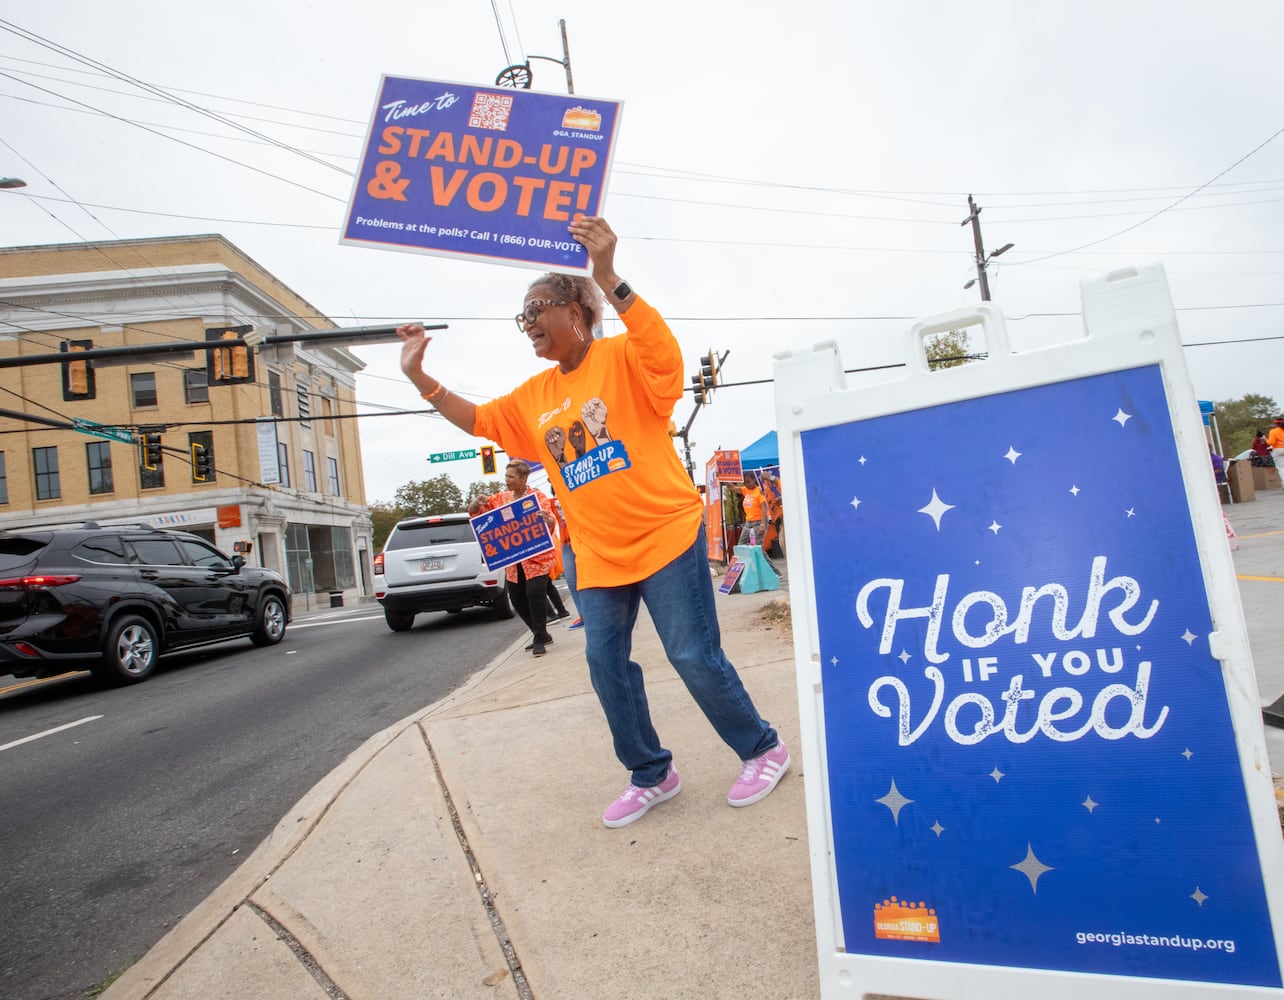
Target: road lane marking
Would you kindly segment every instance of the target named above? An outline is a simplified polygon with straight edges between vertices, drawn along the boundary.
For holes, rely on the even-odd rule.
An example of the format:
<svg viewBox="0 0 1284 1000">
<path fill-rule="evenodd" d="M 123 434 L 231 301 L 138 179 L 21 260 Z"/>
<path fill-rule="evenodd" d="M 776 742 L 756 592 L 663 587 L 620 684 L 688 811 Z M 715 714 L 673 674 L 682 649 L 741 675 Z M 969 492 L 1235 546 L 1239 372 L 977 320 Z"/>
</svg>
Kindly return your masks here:
<svg viewBox="0 0 1284 1000">
<path fill-rule="evenodd" d="M 1284 582 L 1284 577 L 1274 576 L 1237 575 L 1236 579 L 1240 580 L 1253 581 L 1276 582 Z"/>
<path fill-rule="evenodd" d="M 52 681 L 88 675 L 89 671 L 71 671 L 42 678 L 35 678 L 6 686 L 0 688 L 0 695 L 6 694 L 26 688 L 45 684 Z"/>
<path fill-rule="evenodd" d="M 329 625 L 342 624 L 350 622 L 355 622 L 381 619 L 385 616 L 382 613 L 358 618 L 352 617 L 335 620 L 315 621 L 296 623 L 292 623 L 289 627 L 290 631 L 296 631 L 300 629 Z"/>
<path fill-rule="evenodd" d="M 79 726 L 83 724 L 101 719 L 103 715 L 95 715 L 62 725 L 0 746 L 0 752 Z"/>
</svg>

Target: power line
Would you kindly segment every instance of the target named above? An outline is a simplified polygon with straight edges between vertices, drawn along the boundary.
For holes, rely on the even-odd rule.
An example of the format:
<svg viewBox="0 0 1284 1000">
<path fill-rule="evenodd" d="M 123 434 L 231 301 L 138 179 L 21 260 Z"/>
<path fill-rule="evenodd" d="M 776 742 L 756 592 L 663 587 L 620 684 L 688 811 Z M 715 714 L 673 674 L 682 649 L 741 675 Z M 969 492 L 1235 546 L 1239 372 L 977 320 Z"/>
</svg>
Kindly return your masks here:
<svg viewBox="0 0 1284 1000">
<path fill-rule="evenodd" d="M 335 201 L 345 202 L 346 200 L 241 161 L 221 154 L 173 136 L 168 135 L 134 121 L 106 111 L 101 111 L 108 117 L 177 144 L 211 156 L 254 172 Z M 10 74 L 0 70 L 0 77 L 4 77 L 72 102 L 83 107 L 93 107 L 71 98 L 61 95 L 32 83 L 19 80 Z"/>
<path fill-rule="evenodd" d="M 114 78 L 130 84 L 174 104 L 232 128 L 247 132 L 284 150 L 304 157 L 319 165 L 337 170 L 341 169 L 272 137 L 231 121 L 219 114 L 114 68 L 4 20 L 0 20 L 1 28 L 72 59 L 100 70 Z"/>
<path fill-rule="evenodd" d="M 1145 218 L 1112 234 L 1076 247 L 1028 260 L 1012 262 L 1012 266 L 1022 266 L 1077 252 L 1110 240 L 1139 228 L 1185 201 L 1247 160 L 1268 145 L 1284 132 L 1284 128 L 1280 128 L 1265 140 L 1207 181 L 1177 199 L 1167 206 L 1149 215 Z"/>
</svg>

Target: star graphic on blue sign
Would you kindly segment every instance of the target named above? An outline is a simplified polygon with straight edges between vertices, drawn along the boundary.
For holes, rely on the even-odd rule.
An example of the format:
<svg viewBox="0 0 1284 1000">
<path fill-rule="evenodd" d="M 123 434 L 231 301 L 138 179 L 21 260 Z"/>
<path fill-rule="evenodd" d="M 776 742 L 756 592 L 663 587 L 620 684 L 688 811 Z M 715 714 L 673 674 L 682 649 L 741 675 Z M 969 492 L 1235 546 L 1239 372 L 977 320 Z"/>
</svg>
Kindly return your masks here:
<svg viewBox="0 0 1284 1000">
<path fill-rule="evenodd" d="M 1026 857 L 1020 862 L 1009 867 L 1019 871 L 1029 879 L 1033 892 L 1037 894 L 1037 881 L 1045 873 L 1056 869 L 1042 863 L 1033 852 L 1032 845 L 1028 844 Z"/>
<path fill-rule="evenodd" d="M 937 530 L 940 531 L 941 519 L 944 513 L 950 510 L 955 509 L 955 505 L 947 504 L 940 499 L 935 489 L 933 489 L 931 501 L 917 512 L 926 514 L 933 519 Z"/>
<path fill-rule="evenodd" d="M 886 806 L 892 813 L 895 824 L 899 826 L 899 812 L 906 805 L 914 801 L 903 796 L 897 788 L 893 778 L 888 794 L 874 801 Z"/>
</svg>

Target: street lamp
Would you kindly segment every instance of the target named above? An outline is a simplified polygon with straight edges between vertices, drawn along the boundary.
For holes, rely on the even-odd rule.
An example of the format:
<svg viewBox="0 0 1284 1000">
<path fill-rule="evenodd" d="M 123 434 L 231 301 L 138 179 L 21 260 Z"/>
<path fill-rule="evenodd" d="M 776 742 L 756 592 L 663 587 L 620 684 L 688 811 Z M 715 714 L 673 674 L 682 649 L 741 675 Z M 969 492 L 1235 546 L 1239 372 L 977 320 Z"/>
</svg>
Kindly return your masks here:
<svg viewBox="0 0 1284 1000">
<path fill-rule="evenodd" d="M 11 189 L 26 187 L 26 182 L 19 178 L 4 177 L 0 179 L 0 189 Z"/>
<path fill-rule="evenodd" d="M 530 89 L 533 81 L 533 76 L 529 60 L 536 59 L 557 63 L 565 69 L 569 95 L 574 93 L 571 67 L 567 39 L 565 19 L 559 21 L 562 39 L 564 55 L 563 59 L 527 54 L 525 63 L 515 64 L 507 67 L 497 75 L 495 85 L 516 89 Z"/>
</svg>

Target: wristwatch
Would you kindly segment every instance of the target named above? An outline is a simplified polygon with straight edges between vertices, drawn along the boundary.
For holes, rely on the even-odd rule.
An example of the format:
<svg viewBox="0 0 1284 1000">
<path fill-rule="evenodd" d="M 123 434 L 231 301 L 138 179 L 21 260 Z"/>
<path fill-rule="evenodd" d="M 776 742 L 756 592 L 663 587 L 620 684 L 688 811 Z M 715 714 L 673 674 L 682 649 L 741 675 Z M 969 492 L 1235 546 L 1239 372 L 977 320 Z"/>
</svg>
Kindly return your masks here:
<svg viewBox="0 0 1284 1000">
<path fill-rule="evenodd" d="M 617 301 L 621 302 L 628 298 L 633 292 L 627 281 L 621 280 L 612 292 L 612 297 Z"/>
</svg>

